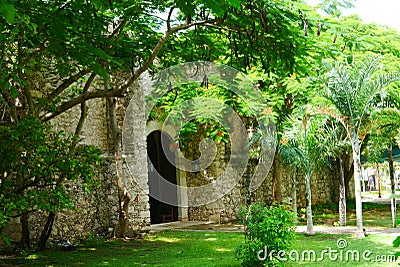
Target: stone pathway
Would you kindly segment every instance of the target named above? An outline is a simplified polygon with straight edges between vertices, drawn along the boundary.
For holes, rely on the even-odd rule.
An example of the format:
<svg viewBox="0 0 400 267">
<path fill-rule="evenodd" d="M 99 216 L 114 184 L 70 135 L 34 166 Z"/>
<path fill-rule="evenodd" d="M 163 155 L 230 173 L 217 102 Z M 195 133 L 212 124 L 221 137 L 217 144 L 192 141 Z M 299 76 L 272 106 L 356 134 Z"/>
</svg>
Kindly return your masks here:
<svg viewBox="0 0 400 267">
<path fill-rule="evenodd" d="M 243 226 L 239 224 L 231 223 L 222 224 L 218 224 L 210 222 L 198 221 L 193 221 L 183 222 L 178 221 L 166 223 L 151 225 L 151 232 L 158 232 L 167 230 L 186 231 L 210 231 L 233 232 L 243 232 Z M 325 234 L 356 234 L 356 226 L 320 226 L 316 225 L 318 226 L 314 226 L 314 230 L 318 235 L 318 233 Z M 379 234 L 400 235 L 400 228 L 369 227 L 365 227 L 367 234 Z M 372 196 L 362 196 L 362 202 L 370 202 L 384 204 L 390 204 L 390 200 L 389 195 L 382 195 L 382 198 L 378 198 L 377 194 Z M 299 226 L 295 229 L 297 233 L 306 233 L 306 226 Z"/>
<path fill-rule="evenodd" d="M 356 232 L 356 227 L 354 226 L 314 226 L 314 230 L 318 235 L 318 233 L 325 234 L 355 234 Z M 394 236 L 400 235 L 400 228 L 395 228 L 373 227 L 365 227 L 367 235 L 370 234 L 381 234 L 396 235 Z M 306 231 L 306 226 L 298 226 L 296 230 L 296 232 L 301 233 L 305 233 Z"/>
<path fill-rule="evenodd" d="M 150 229 L 153 233 L 167 230 L 190 231 L 210 231 L 233 232 L 239 232 L 243 231 L 243 226 L 239 224 L 228 223 L 224 224 L 219 224 L 210 222 L 202 221 L 193 221 L 183 222 L 177 221 L 173 222 L 158 224 L 151 225 Z"/>
<path fill-rule="evenodd" d="M 230 223 L 224 224 L 217 224 L 210 222 L 192 221 L 187 222 L 174 222 L 152 225 L 151 226 L 151 232 L 154 233 L 167 230 L 184 231 L 208 231 L 231 232 L 243 232 L 243 226 L 239 224 Z M 336 227 L 332 226 L 320 226 L 316 225 L 318 226 L 314 226 L 314 232 L 322 234 L 355 234 L 356 230 L 356 226 L 346 226 L 342 227 L 340 226 Z M 367 234 L 387 234 L 396 236 L 400 234 L 400 228 L 395 228 L 373 227 L 370 228 L 366 227 Z M 306 233 L 306 226 L 299 226 L 295 229 L 297 233 Z"/>
<path fill-rule="evenodd" d="M 362 195 L 362 202 L 376 203 L 383 204 L 390 204 L 390 195 L 382 195 L 382 196 L 380 199 L 377 194 L 372 196 L 368 195 L 364 195 L 363 197 Z"/>
</svg>

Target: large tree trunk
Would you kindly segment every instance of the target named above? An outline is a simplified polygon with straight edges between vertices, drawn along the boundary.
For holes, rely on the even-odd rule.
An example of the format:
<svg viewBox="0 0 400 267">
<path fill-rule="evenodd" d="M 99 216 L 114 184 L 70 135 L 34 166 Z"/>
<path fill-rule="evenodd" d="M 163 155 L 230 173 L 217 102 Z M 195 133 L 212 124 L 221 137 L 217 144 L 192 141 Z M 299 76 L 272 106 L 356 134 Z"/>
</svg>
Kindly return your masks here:
<svg viewBox="0 0 400 267">
<path fill-rule="evenodd" d="M 391 208 L 392 222 L 392 226 L 395 227 L 396 227 L 396 204 L 395 191 L 396 187 L 395 182 L 395 174 L 393 160 L 392 150 L 392 146 L 390 145 L 387 151 L 388 151 L 389 171 L 390 175 L 391 189 Z"/>
<path fill-rule="evenodd" d="M 120 154 L 120 136 L 117 122 L 115 108 L 116 110 L 116 100 L 111 98 L 107 98 L 107 108 L 110 126 L 112 141 L 112 146 L 114 155 L 116 170 L 116 182 L 118 191 L 119 209 L 119 217 L 118 225 L 114 228 L 114 237 L 126 237 L 129 225 L 128 213 L 129 203 L 131 199 L 131 196 L 123 184 L 122 166 L 122 162 Z"/>
<path fill-rule="evenodd" d="M 39 252 L 43 250 L 45 248 L 47 241 L 49 238 L 51 234 L 52 229 L 55 218 L 56 213 L 54 212 L 49 212 L 49 214 L 45 225 L 42 231 L 38 244 L 37 249 L 36 251 Z"/>
<path fill-rule="evenodd" d="M 28 249 L 30 248 L 30 244 L 29 227 L 29 222 L 28 224 L 29 215 L 27 211 L 26 211 L 24 212 L 23 212 L 20 218 L 21 224 L 21 233 L 22 231 L 21 242 L 22 246 L 24 249 Z"/>
<path fill-rule="evenodd" d="M 337 161 L 338 165 L 339 173 L 339 217 L 341 227 L 346 225 L 346 192 L 345 185 L 344 168 L 342 159 L 340 154 Z"/>
<path fill-rule="evenodd" d="M 352 133 L 351 136 L 351 140 L 353 153 L 354 171 L 355 194 L 356 210 L 356 227 L 357 225 L 356 236 L 357 238 L 361 238 L 365 237 L 363 229 L 362 212 L 361 186 L 362 177 L 361 174 L 361 168 L 360 153 L 359 142 L 357 133 Z"/>
<path fill-rule="evenodd" d="M 307 228 L 306 235 L 311 236 L 315 235 L 315 233 L 313 229 L 313 224 L 312 205 L 311 187 L 311 183 L 310 181 L 311 179 L 310 175 L 306 174 L 305 176 L 306 186 L 306 208 L 307 224 Z"/>
</svg>

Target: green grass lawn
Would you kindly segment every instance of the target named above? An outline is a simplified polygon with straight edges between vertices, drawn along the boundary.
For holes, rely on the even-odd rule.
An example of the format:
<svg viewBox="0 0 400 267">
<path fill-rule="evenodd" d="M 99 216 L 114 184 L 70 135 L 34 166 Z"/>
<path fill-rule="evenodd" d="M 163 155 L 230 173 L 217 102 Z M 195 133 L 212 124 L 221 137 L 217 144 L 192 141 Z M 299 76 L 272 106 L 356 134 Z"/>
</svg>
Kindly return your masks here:
<svg viewBox="0 0 400 267">
<path fill-rule="evenodd" d="M 167 231 L 155 235 L 151 235 L 142 240 L 124 241 L 120 240 L 108 241 L 93 241 L 80 245 L 76 252 L 65 252 L 60 249 L 47 250 L 42 253 L 28 256 L 4 260 L 0 266 L 181 266 L 240 266 L 234 255 L 235 248 L 243 242 L 243 233 L 207 232 L 195 232 Z M 336 241 L 340 238 L 346 239 L 348 246 L 342 251 L 356 250 L 362 253 L 369 249 L 372 253 L 369 258 L 374 259 L 378 255 L 392 255 L 396 250 L 391 244 L 395 237 L 387 235 L 370 235 L 364 239 L 359 240 L 349 235 L 317 235 L 313 237 L 307 237 L 303 235 L 296 235 L 290 250 L 298 250 L 300 255 L 305 250 L 316 250 L 316 259 L 320 257 L 322 250 L 329 248 L 339 250 Z M 300 261 L 296 262 L 286 262 L 283 266 L 335 266 L 339 265 L 354 266 L 398 266 L 393 263 L 382 263 L 362 261 L 345 262 L 345 255 L 342 261 L 329 261 L 329 255 L 325 255 L 325 260 L 321 262 Z"/>
<path fill-rule="evenodd" d="M 394 253 L 399 251 L 399 249 L 392 246 L 392 243 L 395 238 L 394 236 L 386 235 L 369 235 L 363 239 L 357 239 L 351 235 L 336 235 L 318 234 L 312 237 L 307 237 L 303 235 L 297 235 L 292 245 L 291 250 L 296 249 L 299 253 L 299 261 L 293 262 L 287 262 L 284 266 L 313 266 L 317 267 L 326 266 L 324 267 L 341 265 L 350 266 L 397 266 L 399 265 L 393 262 L 388 262 L 394 260 L 390 257 L 394 257 Z M 306 253 L 304 257 L 307 260 L 303 261 L 301 254 L 307 250 L 313 250 L 316 254 L 314 262 L 307 261 L 308 257 Z M 342 249 L 338 247 L 338 240 L 340 240 L 348 245 Z M 331 250 L 331 260 L 329 254 L 329 250 Z M 321 252 L 325 249 L 327 252 L 323 253 Z M 356 255 L 360 256 L 358 261 Z M 317 261 L 320 259 L 324 259 L 321 261 Z M 377 262 L 380 261 L 386 261 L 386 262 Z M 362 257 L 364 253 L 365 258 Z"/>
<path fill-rule="evenodd" d="M 167 231 L 154 235 L 148 235 L 145 239 L 125 241 L 121 240 L 106 241 L 98 240 L 87 241 L 79 246 L 76 252 L 64 252 L 59 248 L 47 250 L 39 254 L 34 254 L 27 256 L 20 255 L 0 260 L 0 267 L 5 266 L 180 266 L 240 266 L 240 262 L 235 259 L 235 248 L 244 242 L 243 233 L 180 231 Z M 385 235 L 369 235 L 363 239 L 356 239 L 351 235 L 326 235 L 318 234 L 313 237 L 308 237 L 298 234 L 293 241 L 290 250 L 298 250 L 300 261 L 291 261 L 285 262 L 284 266 L 336 266 L 340 265 L 351 266 L 399 266 L 394 263 L 379 263 L 375 261 L 376 256 L 385 256 L 392 255 L 400 249 L 391 247 L 395 236 Z M 374 227 L 378 226 L 391 227 L 390 206 L 386 204 L 363 203 L 363 219 L 365 227 Z M 320 258 L 323 250 L 338 250 L 337 241 L 341 238 L 347 241 L 347 247 L 343 249 L 342 260 L 331 261 L 326 253 L 323 261 L 301 261 L 301 253 L 306 250 L 314 250 L 316 254 L 316 259 Z M 332 221 L 338 220 L 337 206 L 331 204 L 313 207 L 315 225 L 332 225 Z M 354 203 L 348 202 L 348 225 L 355 225 Z M 346 252 L 357 250 L 361 257 L 360 261 L 346 261 Z M 369 262 L 362 259 L 363 251 L 371 251 L 369 258 L 374 261 Z"/>
<path fill-rule="evenodd" d="M 390 206 L 389 204 L 371 203 L 363 203 L 363 223 L 365 227 L 392 227 L 392 223 Z M 313 220 L 315 225 L 323 225 L 332 226 L 334 221 L 339 221 L 338 207 L 337 204 L 329 204 L 327 205 L 315 205 L 313 208 Z M 347 208 L 347 226 L 355 226 L 356 224 L 355 205 L 354 201 L 348 201 Z M 299 217 L 299 222 L 302 226 L 306 224 L 306 219 L 304 214 L 303 218 Z M 400 215 L 400 209 L 399 204 L 397 211 Z"/>
<path fill-rule="evenodd" d="M 31 255 L 29 257 L 3 261 L 9 265 L 44 266 L 240 266 L 239 262 L 235 260 L 234 250 L 236 246 L 242 242 L 244 234 L 238 233 L 208 232 L 178 232 L 167 231 L 154 235 L 150 235 L 142 240 L 122 241 L 124 240 L 104 241 L 91 241 L 78 247 L 77 252 L 65 252 L 60 249 L 43 251 L 43 253 Z"/>
</svg>

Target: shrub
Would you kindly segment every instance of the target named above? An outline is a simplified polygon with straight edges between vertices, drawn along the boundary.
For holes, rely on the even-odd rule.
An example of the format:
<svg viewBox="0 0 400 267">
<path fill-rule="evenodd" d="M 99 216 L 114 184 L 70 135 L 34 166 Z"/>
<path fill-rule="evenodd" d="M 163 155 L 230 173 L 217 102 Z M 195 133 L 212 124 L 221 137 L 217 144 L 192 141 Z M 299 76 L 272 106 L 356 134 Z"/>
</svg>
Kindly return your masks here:
<svg viewBox="0 0 400 267">
<path fill-rule="evenodd" d="M 9 126 L 0 126 L 0 238 L 10 244 L 10 239 L 1 234 L 12 217 L 20 217 L 22 237 L 21 241 L 26 248 L 30 247 L 29 237 L 28 214 L 35 211 L 41 211 L 47 213 L 49 223 L 45 223 L 39 242 L 45 244 L 50 234 L 56 212 L 61 210 L 74 208 L 72 186 L 76 181 L 87 193 L 97 184 L 94 174 L 94 166 L 99 165 L 101 161 L 100 155 L 101 151 L 97 147 L 85 145 L 78 145 L 78 137 L 67 138 L 63 132 L 55 132 L 49 125 L 42 122 L 37 118 L 29 116 L 24 119 Z"/>
<path fill-rule="evenodd" d="M 236 257 L 241 261 L 243 266 L 275 266 L 280 264 L 277 258 L 277 252 L 283 250 L 286 252 L 294 235 L 293 213 L 287 205 L 277 205 L 267 206 L 261 203 L 253 204 L 246 208 L 241 208 L 239 212 L 239 217 L 245 228 L 245 240 L 244 244 L 238 247 L 236 251 Z M 276 253 L 271 253 L 271 258 L 269 254 L 274 250 Z"/>
</svg>

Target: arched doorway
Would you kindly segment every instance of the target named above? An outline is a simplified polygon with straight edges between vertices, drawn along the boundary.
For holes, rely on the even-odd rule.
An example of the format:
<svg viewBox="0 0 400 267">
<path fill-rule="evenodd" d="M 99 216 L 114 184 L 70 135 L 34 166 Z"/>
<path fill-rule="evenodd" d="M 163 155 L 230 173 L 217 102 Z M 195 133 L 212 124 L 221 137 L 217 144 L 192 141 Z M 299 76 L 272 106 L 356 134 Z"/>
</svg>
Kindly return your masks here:
<svg viewBox="0 0 400 267">
<path fill-rule="evenodd" d="M 152 164 L 148 163 L 149 186 L 150 220 L 152 224 L 174 221 L 178 221 L 178 210 L 177 206 L 173 206 L 162 202 L 151 196 L 159 196 L 166 194 L 175 199 L 177 204 L 177 192 L 176 187 L 172 193 L 170 189 L 166 192 L 162 185 L 161 177 L 176 185 L 177 183 L 176 168 L 168 159 L 172 159 L 173 163 L 175 160 L 175 156 L 173 152 L 169 150 L 170 144 L 173 144 L 171 138 L 162 132 L 160 131 L 152 131 L 147 137 L 147 148 L 148 158 Z M 167 149 L 163 150 L 162 143 L 167 144 Z M 156 175 L 158 171 L 160 175 Z"/>
</svg>

